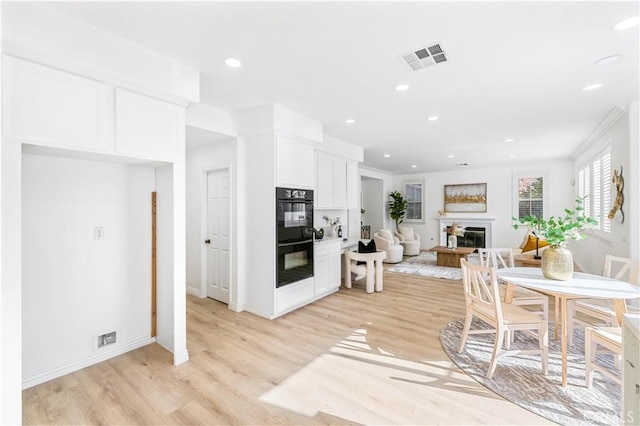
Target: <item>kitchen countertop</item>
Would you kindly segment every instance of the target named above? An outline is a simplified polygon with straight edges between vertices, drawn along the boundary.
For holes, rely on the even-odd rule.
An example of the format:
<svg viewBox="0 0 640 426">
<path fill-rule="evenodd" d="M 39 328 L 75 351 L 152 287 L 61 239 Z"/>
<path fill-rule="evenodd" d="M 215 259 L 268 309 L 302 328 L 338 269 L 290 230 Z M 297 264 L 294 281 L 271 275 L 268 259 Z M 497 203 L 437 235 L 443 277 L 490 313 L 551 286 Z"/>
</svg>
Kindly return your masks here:
<svg viewBox="0 0 640 426">
<path fill-rule="evenodd" d="M 322 239 L 318 239 L 314 240 L 315 245 L 316 244 L 324 244 L 332 242 L 342 241 L 341 248 L 343 250 L 351 249 L 352 248 L 357 246 L 359 240 L 355 239 L 341 240 L 343 239 L 337 238 L 326 237 Z"/>
</svg>

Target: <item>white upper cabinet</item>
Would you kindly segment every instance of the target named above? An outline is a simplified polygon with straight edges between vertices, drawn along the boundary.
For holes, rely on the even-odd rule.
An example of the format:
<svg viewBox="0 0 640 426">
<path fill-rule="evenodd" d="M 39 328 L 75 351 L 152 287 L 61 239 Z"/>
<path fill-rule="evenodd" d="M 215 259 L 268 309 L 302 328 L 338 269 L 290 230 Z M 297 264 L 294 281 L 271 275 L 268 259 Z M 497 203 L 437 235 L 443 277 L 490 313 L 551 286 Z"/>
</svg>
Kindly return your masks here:
<svg viewBox="0 0 640 426">
<path fill-rule="evenodd" d="M 346 168 L 346 180 L 347 184 L 346 188 L 347 194 L 347 209 L 359 209 L 359 198 L 360 200 L 359 189 L 358 166 L 357 162 L 353 161 L 347 161 Z"/>
<path fill-rule="evenodd" d="M 316 158 L 316 169 L 317 173 L 316 186 L 317 190 L 316 199 L 316 208 L 323 209 L 354 209 L 358 208 L 358 201 L 357 162 L 348 160 L 322 152 L 318 152 Z"/>
<path fill-rule="evenodd" d="M 182 107 L 127 91 L 122 89 L 116 89 L 116 152 L 126 155 L 161 160 L 172 160 L 176 156 L 177 142 L 180 138 L 184 138 L 185 126 L 185 111 Z"/>
<path fill-rule="evenodd" d="M 281 135 L 276 135 L 276 181 L 278 186 L 284 186 L 309 188 L 313 188 L 314 178 L 314 149 L 312 145 L 297 141 Z"/>
<path fill-rule="evenodd" d="M 113 151 L 114 143 L 114 125 L 113 88 L 101 83 L 34 63 L 3 55 L 3 133 L 5 137 L 14 138 L 27 142 L 63 148 L 82 148 L 83 150 L 100 152 Z"/>
</svg>

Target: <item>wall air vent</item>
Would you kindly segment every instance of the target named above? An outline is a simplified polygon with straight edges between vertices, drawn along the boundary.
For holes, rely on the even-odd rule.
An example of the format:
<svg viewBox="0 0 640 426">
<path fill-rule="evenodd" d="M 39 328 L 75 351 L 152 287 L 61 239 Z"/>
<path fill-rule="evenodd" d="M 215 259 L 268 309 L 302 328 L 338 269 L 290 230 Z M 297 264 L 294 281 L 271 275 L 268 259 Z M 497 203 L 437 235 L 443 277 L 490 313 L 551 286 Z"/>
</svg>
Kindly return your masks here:
<svg viewBox="0 0 640 426">
<path fill-rule="evenodd" d="M 448 55 L 443 48 L 441 43 L 435 43 L 420 48 L 400 56 L 404 64 L 408 66 L 413 71 L 418 71 L 437 64 L 447 62 L 448 60 Z"/>
</svg>

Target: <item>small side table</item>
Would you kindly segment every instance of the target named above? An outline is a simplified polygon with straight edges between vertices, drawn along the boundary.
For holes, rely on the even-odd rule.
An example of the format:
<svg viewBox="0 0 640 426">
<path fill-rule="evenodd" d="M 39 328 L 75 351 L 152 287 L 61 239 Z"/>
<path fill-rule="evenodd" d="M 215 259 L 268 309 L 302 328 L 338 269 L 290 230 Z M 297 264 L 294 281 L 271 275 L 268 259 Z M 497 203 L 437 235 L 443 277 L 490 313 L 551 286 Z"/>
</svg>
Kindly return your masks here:
<svg viewBox="0 0 640 426">
<path fill-rule="evenodd" d="M 541 267 L 542 259 L 535 259 L 531 253 L 531 255 L 527 254 L 515 254 L 514 257 L 514 261 L 515 267 Z"/>
</svg>

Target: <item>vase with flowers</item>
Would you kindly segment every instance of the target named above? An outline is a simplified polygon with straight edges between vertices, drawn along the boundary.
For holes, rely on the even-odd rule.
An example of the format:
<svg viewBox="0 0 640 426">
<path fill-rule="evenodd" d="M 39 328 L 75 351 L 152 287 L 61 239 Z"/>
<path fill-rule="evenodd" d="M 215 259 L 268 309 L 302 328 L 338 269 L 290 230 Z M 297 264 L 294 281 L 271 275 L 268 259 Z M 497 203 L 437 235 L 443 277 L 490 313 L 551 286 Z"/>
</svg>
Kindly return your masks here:
<svg viewBox="0 0 640 426">
<path fill-rule="evenodd" d="M 450 225 L 442 230 L 448 234 L 447 241 L 447 248 L 452 249 L 457 249 L 457 237 L 463 237 L 465 233 L 465 228 L 461 226 L 455 222 Z"/>
<path fill-rule="evenodd" d="M 535 233 L 538 238 L 545 241 L 550 247 L 543 252 L 541 266 L 543 275 L 547 278 L 558 280 L 570 280 L 573 275 L 573 261 L 571 253 L 566 247 L 567 243 L 572 240 L 580 240 L 584 238 L 583 231 L 594 227 L 599 223 L 594 218 L 584 216 L 583 199 L 579 197 L 575 200 L 575 205 L 573 209 L 565 209 L 565 217 L 550 216 L 547 220 L 537 216 L 526 216 L 519 219 L 511 218 L 518 223 L 513 224 L 513 228 L 517 229 L 522 225 L 526 226 Z"/>
<path fill-rule="evenodd" d="M 331 238 L 335 238 L 337 234 L 337 230 L 340 225 L 341 225 L 340 218 L 341 217 L 337 217 L 331 218 L 327 216 L 323 216 L 323 218 L 328 225 L 330 226 L 329 235 Z"/>
</svg>

